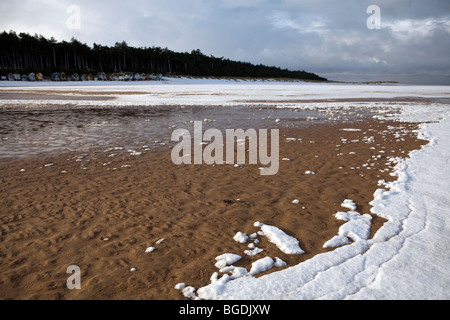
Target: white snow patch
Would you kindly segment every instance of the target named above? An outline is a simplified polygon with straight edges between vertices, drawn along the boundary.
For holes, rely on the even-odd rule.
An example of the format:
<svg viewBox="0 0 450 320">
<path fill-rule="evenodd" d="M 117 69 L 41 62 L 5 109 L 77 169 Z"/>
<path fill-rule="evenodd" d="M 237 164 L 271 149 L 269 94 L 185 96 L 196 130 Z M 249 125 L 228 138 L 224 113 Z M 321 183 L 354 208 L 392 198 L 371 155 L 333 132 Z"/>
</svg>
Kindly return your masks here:
<svg viewBox="0 0 450 320">
<path fill-rule="evenodd" d="M 342 207 L 347 208 L 353 211 L 357 209 L 355 202 L 354 204 L 353 200 L 347 199 L 345 199 L 343 203 L 341 205 Z"/>
<path fill-rule="evenodd" d="M 146 247 L 145 253 L 150 253 L 154 251 L 156 249 L 153 247 L 148 247 L 147 249 Z"/>
<path fill-rule="evenodd" d="M 256 247 L 255 247 L 251 250 L 246 250 L 243 252 L 247 255 L 251 256 L 256 255 L 264 251 L 263 250 L 263 249 Z"/>
<path fill-rule="evenodd" d="M 345 236 L 352 239 L 354 241 L 367 240 L 370 234 L 371 223 L 372 217 L 368 214 L 361 215 L 355 211 L 351 211 L 346 213 L 340 212 L 335 215 L 340 220 L 348 221 L 339 228 L 339 236 Z"/>
<path fill-rule="evenodd" d="M 339 235 L 335 236 L 326 242 L 323 246 L 323 248 L 327 248 L 336 247 L 342 246 L 350 243 L 350 240 L 346 236 Z"/>
<path fill-rule="evenodd" d="M 395 168 L 398 179 L 391 184 L 390 190 L 378 189 L 374 196 L 372 212 L 389 220 L 377 231 L 373 239 L 367 240 L 365 235 L 350 234 L 345 230 L 339 230 L 357 240 L 347 245 L 339 247 L 332 251 L 318 255 L 295 266 L 257 278 L 245 277 L 234 280 L 219 288 L 210 287 L 204 290 L 199 289 L 199 297 L 206 299 L 243 299 L 247 300 L 280 299 L 296 300 L 303 299 L 449 299 L 450 273 L 450 256 L 447 251 L 450 246 L 450 199 L 447 194 L 450 187 L 450 167 L 447 162 L 450 157 L 450 125 L 449 110 L 434 116 L 445 117 L 440 122 L 421 125 L 421 134 L 427 136 L 431 142 L 420 150 L 411 152 L 411 158 L 398 162 Z M 336 213 L 336 217 L 342 219 L 348 223 L 361 223 L 364 230 L 369 219 L 364 215 L 352 211 Z M 415 114 L 429 118 L 429 107 Z M 342 236 L 331 240 L 346 240 Z M 266 266 L 270 265 L 270 261 L 266 261 Z M 407 120 L 413 120 L 412 116 Z"/>
<path fill-rule="evenodd" d="M 266 225 L 260 222 L 255 222 L 254 225 L 256 227 L 260 227 L 262 232 L 266 235 L 270 242 L 274 243 L 283 253 L 290 254 L 303 254 L 304 252 L 299 245 L 299 241 L 293 237 L 289 236 L 285 232 L 278 228 L 273 226 Z"/>
<path fill-rule="evenodd" d="M 186 298 L 190 298 L 192 299 L 196 298 L 195 291 L 197 290 L 194 287 L 190 286 L 189 286 L 182 289 L 182 293 Z"/>
<path fill-rule="evenodd" d="M 246 243 L 248 241 L 248 237 L 245 233 L 239 232 L 237 232 L 233 238 L 236 242 L 242 243 Z"/>
<path fill-rule="evenodd" d="M 185 283 L 177 283 L 179 284 L 175 285 L 175 289 L 177 290 L 181 290 L 185 288 L 186 287 Z"/>
<path fill-rule="evenodd" d="M 231 265 L 238 261 L 242 258 L 241 256 L 236 254 L 227 253 L 216 257 L 216 261 L 222 261 L 226 264 L 224 265 Z"/>
<path fill-rule="evenodd" d="M 274 266 L 275 261 L 271 258 L 270 257 L 267 257 L 260 259 L 252 263 L 252 266 L 249 272 L 249 275 L 255 275 L 259 273 L 264 272 L 270 269 Z"/>
</svg>

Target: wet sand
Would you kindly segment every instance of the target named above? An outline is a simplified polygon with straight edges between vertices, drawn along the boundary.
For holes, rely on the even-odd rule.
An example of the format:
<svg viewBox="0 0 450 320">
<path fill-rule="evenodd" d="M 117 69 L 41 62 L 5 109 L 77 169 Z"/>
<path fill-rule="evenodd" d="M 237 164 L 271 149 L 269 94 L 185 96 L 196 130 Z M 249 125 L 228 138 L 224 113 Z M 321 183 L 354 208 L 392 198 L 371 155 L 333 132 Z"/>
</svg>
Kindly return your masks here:
<svg viewBox="0 0 450 320">
<path fill-rule="evenodd" d="M 19 157 L 6 157 L 0 160 L 1 183 L 0 188 L 0 297 L 6 299 L 185 299 L 174 287 L 180 281 L 197 288 L 209 284 L 211 275 L 217 270 L 214 258 L 224 253 L 238 253 L 244 258 L 234 265 L 249 268 L 252 262 L 265 256 L 278 257 L 288 263 L 285 268 L 309 259 L 315 255 L 333 249 L 322 249 L 323 244 L 336 235 L 342 222 L 332 215 L 345 209 L 340 204 L 346 199 L 353 199 L 360 213 L 370 213 L 370 203 L 380 180 L 393 181 L 390 157 L 406 157 L 410 150 L 418 149 L 425 142 L 416 139 L 416 124 L 374 119 L 364 111 L 355 109 L 355 115 L 338 121 L 308 121 L 286 118 L 280 126 L 280 160 L 287 157 L 291 161 L 281 161 L 278 175 L 260 176 L 259 165 L 245 165 L 241 168 L 230 165 L 173 165 L 170 156 L 170 144 L 153 146 L 147 150 L 135 148 L 143 155 L 133 156 L 126 150 L 101 147 Z M 255 256 L 246 256 L 243 252 L 248 247 L 233 240 L 233 236 L 239 231 L 250 234 L 259 230 L 252 225 L 256 221 L 275 226 L 299 240 L 304 255 L 286 255 L 265 238 L 257 245 L 265 251 Z M 66 268 L 75 264 L 81 268 L 81 290 L 68 290 Z M 372 236 L 385 221 L 373 215 Z M 150 245 L 156 249 L 150 253 L 144 253 Z M 306 170 L 315 171 L 314 175 L 305 174 Z M 250 121 L 247 127 L 259 127 Z M 198 112 L 199 120 L 207 117 Z M 274 268 L 259 276 L 282 268 Z M 344 131 L 349 128 L 361 131 Z"/>
<path fill-rule="evenodd" d="M 192 131 L 193 121 L 203 121 L 203 129 L 214 128 L 224 131 L 229 128 L 269 128 L 281 125 L 275 122 L 277 118 L 283 119 L 282 126 L 307 126 L 312 118 L 316 124 L 329 120 L 331 114 L 317 110 L 305 110 L 275 109 L 267 107 L 227 106 L 115 106 L 89 107 L 71 104 L 41 105 L 37 106 L 23 103 L 19 105 L 12 105 L 0 106 L 0 158 L 14 158 L 65 152 L 84 152 L 95 149 L 106 149 L 120 146 L 128 149 L 139 148 L 143 146 L 154 148 L 170 142 L 172 132 L 177 128 L 186 128 Z M 357 117 L 356 110 L 346 110 L 339 113 L 346 119 L 352 119 Z M 378 110 L 359 112 L 368 116 L 375 114 Z"/>
</svg>

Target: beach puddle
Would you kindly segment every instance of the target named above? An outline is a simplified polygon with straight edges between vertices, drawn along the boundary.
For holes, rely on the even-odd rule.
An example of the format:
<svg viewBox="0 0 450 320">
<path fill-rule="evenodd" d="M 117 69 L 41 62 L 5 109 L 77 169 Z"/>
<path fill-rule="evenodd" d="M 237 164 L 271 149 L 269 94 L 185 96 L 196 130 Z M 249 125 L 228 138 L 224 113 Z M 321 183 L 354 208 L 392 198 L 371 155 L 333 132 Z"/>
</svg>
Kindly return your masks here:
<svg viewBox="0 0 450 320">
<path fill-rule="evenodd" d="M 329 121 L 329 114 L 317 109 L 275 109 L 270 107 L 244 106 L 222 107 L 203 106 L 101 107 L 95 107 L 91 108 L 63 105 L 31 107 L 24 106 L 6 107 L 0 109 L 0 158 L 13 158 L 65 152 L 86 152 L 90 150 L 120 146 L 128 149 L 143 146 L 154 147 L 170 143 L 172 132 L 178 128 L 193 130 L 193 121 L 202 121 L 204 130 L 215 128 L 224 131 L 228 129 L 271 128 L 295 126 L 296 127 Z M 346 112 L 346 119 L 356 118 L 356 114 Z"/>
</svg>

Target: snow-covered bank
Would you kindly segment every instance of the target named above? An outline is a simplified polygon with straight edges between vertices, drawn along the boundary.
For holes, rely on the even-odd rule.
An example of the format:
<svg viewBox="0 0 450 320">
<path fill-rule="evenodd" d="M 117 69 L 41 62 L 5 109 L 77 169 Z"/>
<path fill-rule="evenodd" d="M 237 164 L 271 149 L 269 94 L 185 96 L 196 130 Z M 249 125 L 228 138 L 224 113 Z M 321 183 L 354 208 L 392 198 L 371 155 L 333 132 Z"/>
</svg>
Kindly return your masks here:
<svg viewBox="0 0 450 320">
<path fill-rule="evenodd" d="M 430 139 L 430 144 L 413 154 L 411 159 L 399 165 L 398 171 L 399 179 L 388 192 L 379 192 L 373 203 L 373 213 L 389 216 L 389 222 L 400 229 L 390 237 L 389 232 L 381 233 L 373 239 L 380 242 L 373 246 L 374 252 L 368 255 L 374 255 L 378 251 L 393 253 L 385 254 L 384 263 L 379 265 L 376 276 L 371 284 L 362 288 L 351 298 L 366 299 L 388 298 L 395 299 L 450 299 L 450 208 L 450 117 L 437 124 L 423 124 L 421 133 Z"/>
<path fill-rule="evenodd" d="M 4 81 L 0 82 L 0 93 L 10 91 L 17 93 L 28 91 L 39 93 L 48 94 L 48 98 L 40 100 L 27 100 L 27 104 L 56 104 L 73 103 L 79 105 L 93 106 L 160 105 L 244 105 L 248 104 L 289 105 L 298 106 L 299 101 L 308 100 L 345 99 L 409 98 L 413 97 L 430 98 L 450 98 L 449 86 L 376 85 L 358 85 L 323 83 L 288 82 L 278 81 L 248 81 L 240 80 L 171 78 L 166 81 L 156 82 L 102 82 L 98 81 L 86 82 L 14 82 Z M 95 96 L 96 94 L 114 97 L 116 100 L 100 101 L 81 101 L 73 98 L 82 94 Z M 59 99 L 53 101 L 51 96 L 58 94 L 67 95 L 67 101 Z M 18 104 L 21 100 L 4 100 L 0 99 L 1 104 Z"/>
<path fill-rule="evenodd" d="M 445 114 L 434 114 L 435 117 L 445 117 L 440 122 L 421 124 L 420 135 L 431 142 L 420 150 L 412 152 L 410 158 L 399 161 L 396 167 L 397 180 L 389 185 L 389 190 L 378 190 L 374 196 L 372 212 L 389 219 L 371 240 L 361 239 L 327 253 L 321 254 L 296 266 L 258 278 L 252 277 L 243 277 L 218 285 L 212 285 L 199 289 L 199 297 L 205 299 L 241 299 L 245 300 L 278 299 L 450 299 L 450 197 L 448 191 L 450 187 L 450 118 L 448 110 Z"/>
</svg>

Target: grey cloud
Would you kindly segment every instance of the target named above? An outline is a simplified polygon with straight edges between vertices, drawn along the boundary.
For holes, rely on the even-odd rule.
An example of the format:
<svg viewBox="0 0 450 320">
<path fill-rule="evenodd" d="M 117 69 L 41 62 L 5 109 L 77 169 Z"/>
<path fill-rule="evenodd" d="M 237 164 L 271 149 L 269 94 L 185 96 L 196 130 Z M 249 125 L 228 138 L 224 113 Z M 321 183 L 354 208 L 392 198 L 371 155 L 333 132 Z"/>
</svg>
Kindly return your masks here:
<svg viewBox="0 0 450 320">
<path fill-rule="evenodd" d="M 67 40 L 74 36 L 82 42 L 112 45 L 117 41 L 125 41 L 134 46 L 159 46 L 178 51 L 189 51 L 197 48 L 208 54 L 240 60 L 314 72 L 336 80 L 397 80 L 405 82 L 450 83 L 450 62 L 447 57 L 450 50 L 450 0 L 349 0 L 343 1 L 321 0 L 250 0 L 246 1 L 228 0 L 194 0 L 150 1 L 138 0 L 127 2 L 116 0 L 107 1 L 67 0 L 11 0 L 0 2 L 0 29 L 41 34 Z M 377 4 L 381 10 L 382 30 L 370 30 L 366 28 L 367 6 Z M 68 15 L 65 9 L 72 4 L 79 5 L 82 13 L 80 30 L 69 30 L 65 25 Z"/>
</svg>

